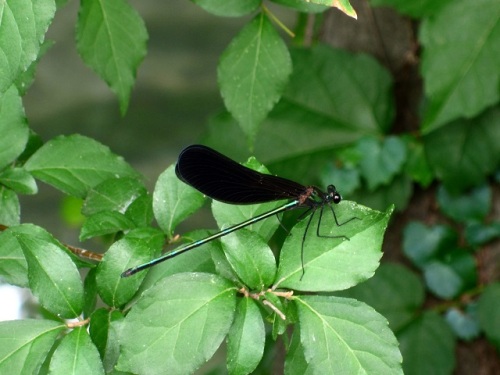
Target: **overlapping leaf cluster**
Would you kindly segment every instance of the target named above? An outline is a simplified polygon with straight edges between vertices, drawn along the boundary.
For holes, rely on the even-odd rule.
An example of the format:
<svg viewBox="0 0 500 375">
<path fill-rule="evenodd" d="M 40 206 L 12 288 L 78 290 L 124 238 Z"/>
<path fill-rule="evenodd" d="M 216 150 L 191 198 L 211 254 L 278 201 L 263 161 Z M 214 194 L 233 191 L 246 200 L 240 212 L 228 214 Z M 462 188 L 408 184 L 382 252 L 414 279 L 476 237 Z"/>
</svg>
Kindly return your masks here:
<svg viewBox="0 0 500 375">
<path fill-rule="evenodd" d="M 1 6 L 0 40 L 0 184 L 0 274 L 3 281 L 31 289 L 49 319 L 0 322 L 0 373 L 109 373 L 117 370 L 134 373 L 192 373 L 209 359 L 226 339 L 228 371 L 233 374 L 252 373 L 265 359 L 266 340 L 286 338 L 286 374 L 322 373 L 401 373 L 401 349 L 406 373 L 450 373 L 454 366 L 454 334 L 467 341 L 483 332 L 498 348 L 500 341 L 498 322 L 500 290 L 496 283 L 480 289 L 474 250 L 499 236 L 499 223 L 487 221 L 491 189 L 482 186 L 464 198 L 453 194 L 485 182 L 500 164 L 499 75 L 500 5 L 495 1 L 424 1 L 372 0 L 372 5 L 387 5 L 422 22 L 418 39 L 422 47 L 421 73 L 424 83 L 420 128 L 412 134 L 391 135 L 395 111 L 391 73 L 370 56 L 350 53 L 315 42 L 314 46 L 289 48 L 279 29 L 288 31 L 261 0 L 246 1 L 194 0 L 200 7 L 218 16 L 252 16 L 221 55 L 218 71 L 219 88 L 227 111 L 211 119 L 207 142 L 240 158 L 249 145 L 277 172 L 313 180 L 319 173 L 325 186 L 333 181 L 342 193 L 373 207 L 404 209 L 413 192 L 414 181 L 425 188 L 435 179 L 444 183 L 437 196 L 445 214 L 464 225 L 468 247 L 458 243 L 455 231 L 446 226 L 411 223 L 404 233 L 404 252 L 425 277 L 423 282 L 401 266 L 386 265 L 373 275 L 379 265 L 383 236 L 393 209 L 379 212 L 346 200 L 334 208 L 340 222 L 358 218 L 337 228 L 325 214 L 319 232 L 341 237 L 326 240 L 315 235 L 318 217 L 313 218 L 302 257 L 302 238 L 307 222 L 299 222 L 282 244 L 273 237 L 280 224 L 273 217 L 128 279 L 119 277 L 123 270 L 157 257 L 168 242 L 175 241 L 175 228 L 203 204 L 205 198 L 176 179 L 171 166 L 159 177 L 153 195 L 148 192 L 139 174 L 104 145 L 83 136 L 60 136 L 44 144 L 28 127 L 21 99 L 33 79 L 37 61 L 51 45 L 43 38 L 57 10 L 55 1 L 6 0 Z M 139 16 L 124 0 L 82 1 L 76 28 L 77 48 L 82 58 L 117 94 L 122 114 L 126 112 L 137 67 L 145 55 L 147 32 Z M 82 202 L 81 241 L 101 236 L 114 239 L 99 264 L 74 256 L 80 249 L 66 246 L 38 225 L 21 224 L 18 194 L 37 194 L 37 179 Z M 221 229 L 277 206 L 273 204 L 231 207 L 214 202 L 211 209 Z M 333 5 L 354 17 L 355 13 L 347 0 L 274 0 L 278 5 L 314 15 Z M 424 286 L 438 298 L 453 301 L 475 292 L 472 303 L 456 304 L 446 310 L 446 323 L 436 311 L 423 309 Z M 186 240 L 202 239 L 209 231 L 201 230 L 182 236 Z M 69 331 L 64 319 L 79 319 Z M 269 244 L 278 241 L 279 259 Z M 253 168 L 263 168 L 253 159 L 248 164 Z M 106 306 L 96 309 L 98 299 Z"/>
</svg>

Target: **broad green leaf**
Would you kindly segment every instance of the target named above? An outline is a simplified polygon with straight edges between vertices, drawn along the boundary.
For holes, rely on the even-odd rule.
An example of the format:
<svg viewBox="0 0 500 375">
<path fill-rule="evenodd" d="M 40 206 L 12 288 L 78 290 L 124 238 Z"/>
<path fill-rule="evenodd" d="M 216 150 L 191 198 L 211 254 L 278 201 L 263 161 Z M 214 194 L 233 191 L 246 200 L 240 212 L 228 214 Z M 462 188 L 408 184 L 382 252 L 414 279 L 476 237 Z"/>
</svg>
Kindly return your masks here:
<svg viewBox="0 0 500 375">
<path fill-rule="evenodd" d="M 208 12 L 218 16 L 234 17 L 238 17 L 250 13 L 254 11 L 258 8 L 261 3 L 261 0 L 230 1 L 223 0 L 190 0 Z"/>
<path fill-rule="evenodd" d="M 415 18 L 420 18 L 424 16 L 429 16 L 434 14 L 441 10 L 446 4 L 453 0 L 441 0 L 437 1 L 433 0 L 370 0 L 370 4 L 375 7 L 380 6 L 380 7 L 387 6 L 391 7 L 395 9 L 400 13 L 408 15 Z"/>
<path fill-rule="evenodd" d="M 436 312 L 428 311 L 397 334 L 401 352 L 403 355 L 403 367 L 405 375 L 438 374 L 452 374 L 455 364 L 455 339 L 450 329 L 446 323 Z"/>
<path fill-rule="evenodd" d="M 116 310 L 110 311 L 105 308 L 100 308 L 102 309 L 95 310 L 91 317 L 90 324 L 89 333 L 99 352 L 104 368 L 107 373 L 113 370 L 119 356 L 119 345 L 116 324 L 121 322 L 124 317 L 120 311 Z"/>
<path fill-rule="evenodd" d="M 313 3 L 321 5 L 325 5 L 337 8 L 347 15 L 355 19 L 357 19 L 357 15 L 355 11 L 352 7 L 348 0 L 307 0 Z"/>
<path fill-rule="evenodd" d="M 29 136 L 29 131 L 20 96 L 15 86 L 11 86 L 6 92 L 0 95 L 0 170 L 17 158 L 21 154 L 25 147 Z M 0 14 L 0 29 L 3 30 L 4 26 Z M 0 4 L 0 13 L 1 14 L 2 3 Z M 0 56 L 0 66 L 2 59 Z M 3 33 L 0 31 L 0 36 Z M 2 78 L 0 78 L 1 83 Z"/>
<path fill-rule="evenodd" d="M 158 178 L 153 195 L 153 211 L 156 219 L 161 229 L 167 234 L 168 238 L 171 238 L 177 225 L 188 217 L 202 206 L 205 200 L 203 195 L 193 188 L 179 180 L 175 174 L 175 166 L 171 165 Z"/>
<path fill-rule="evenodd" d="M 127 177 L 135 177 L 139 176 L 122 158 L 112 153 L 109 148 L 92 139 L 79 135 L 59 136 L 46 143 L 34 153 L 24 166 L 26 170 L 39 179 L 70 195 L 84 198 L 89 189 L 110 178 Z"/>
<path fill-rule="evenodd" d="M 138 196 L 127 208 L 125 212 L 125 216 L 134 222 L 136 227 L 146 227 L 150 226 L 154 218 L 152 203 L 152 196 L 145 190 L 144 193 Z"/>
<path fill-rule="evenodd" d="M 318 212 L 310 223 L 308 232 L 305 238 L 302 264 L 302 240 L 310 218 L 306 218 L 294 227 L 284 243 L 280 256 L 279 266 L 276 280 L 279 287 L 305 291 L 334 291 L 346 289 L 372 277 L 379 264 L 383 238 L 393 207 L 389 208 L 385 213 L 372 210 L 366 207 L 358 205 L 353 202 L 344 201 L 334 207 L 337 219 L 343 225 L 337 226 L 330 210 L 325 207 L 319 232 L 323 237 L 317 236 Z M 323 236 L 336 236 L 336 238 L 327 238 Z"/>
<path fill-rule="evenodd" d="M 492 108 L 477 118 L 470 120 L 459 120 L 428 134 L 424 139 L 425 150 L 429 163 L 435 174 L 445 185 L 449 191 L 454 192 L 461 191 L 469 187 L 475 186 L 483 182 L 486 176 L 494 172 L 500 161 L 500 108 Z"/>
<path fill-rule="evenodd" d="M 310 130 L 309 125 L 321 125 L 337 136 L 357 134 L 350 141 L 357 139 L 360 135 L 369 134 L 378 135 L 388 130 L 394 117 L 394 108 L 391 76 L 388 71 L 370 56 L 361 54 L 356 55 L 320 44 L 310 49 L 295 49 L 291 51 L 294 69 L 282 101 L 285 104 L 279 106 L 272 114 L 271 119 L 279 118 L 300 122 L 311 138 L 322 137 L 322 135 Z M 280 117 L 276 112 L 280 108 Z M 299 134 L 292 133 L 295 137 Z M 304 127 L 305 122 L 308 126 Z"/>
<path fill-rule="evenodd" d="M 121 273 L 128 268 L 150 260 L 151 258 L 159 255 L 163 244 L 163 235 L 159 230 L 152 228 L 141 228 L 130 232 L 110 247 L 99 264 L 97 268 L 96 280 L 99 294 L 103 301 L 110 306 L 117 307 L 121 306 L 128 302 L 136 292 L 145 274 L 141 277 L 137 276 L 136 277 L 122 278 Z"/>
<path fill-rule="evenodd" d="M 363 138 L 357 144 L 359 152 L 362 156 L 360 163 L 360 167 L 362 175 L 367 182 L 369 191 L 372 191 L 380 185 L 388 185 L 391 181 L 401 170 L 406 159 L 406 147 L 403 141 L 399 137 L 391 136 L 380 142 L 374 138 Z"/>
<path fill-rule="evenodd" d="M 456 232 L 449 227 L 444 225 L 427 226 L 419 222 L 410 222 L 405 228 L 403 234 L 403 252 L 417 267 L 422 268 L 427 263 L 435 259 L 441 254 L 451 248 L 455 248 L 458 240 Z"/>
<path fill-rule="evenodd" d="M 423 47 L 422 64 L 421 68 L 424 81 L 425 92 L 429 100 L 423 119 L 422 128 L 425 133 L 429 133 L 452 121 L 461 117 L 472 118 L 500 100 L 500 72 L 498 68 L 500 60 L 500 3 L 496 0 L 480 0 L 472 2 L 468 0 L 458 0 L 451 2 L 433 17 L 426 18 L 420 27 L 420 39 Z M 449 138 L 447 144 L 454 144 Z"/>
<path fill-rule="evenodd" d="M 432 261 L 424 266 L 423 270 L 426 283 L 431 292 L 432 292 L 440 298 L 450 300 L 455 297 L 464 289 L 464 285 L 463 281 L 457 273 L 448 265 L 440 261 Z"/>
<path fill-rule="evenodd" d="M 95 71 L 110 87 L 118 96 L 120 103 L 120 111 L 123 116 L 126 112 L 137 69 L 146 54 L 147 31 L 143 21 L 138 14 L 125 0 L 86 0 L 81 3 L 76 32 L 78 51 L 85 63 Z"/>
<path fill-rule="evenodd" d="M 22 287 L 28 287 L 28 272 L 27 263 L 22 249 L 19 245 L 15 236 L 11 231 L 2 231 L 0 234 L 0 278 L 1 282 L 5 282 Z"/>
<path fill-rule="evenodd" d="M 264 351 L 265 341 L 265 328 L 262 316 L 256 302 L 250 298 L 242 298 L 239 302 L 236 311 L 233 323 L 227 337 L 227 366 L 229 374 L 248 374 L 252 373 L 260 362 Z"/>
<path fill-rule="evenodd" d="M 298 309 L 301 340 L 306 360 L 316 373 L 341 374 L 402 374 L 401 363 L 402 359 L 395 336 L 389 328 L 386 319 L 372 308 L 362 302 L 351 299 L 327 296 L 301 296 L 294 299 Z"/>
<path fill-rule="evenodd" d="M 219 202 L 214 200 L 212 203 L 212 210 L 214 217 L 217 222 L 218 226 L 222 229 L 232 225 L 238 224 L 255 217 L 261 214 L 272 210 L 282 205 L 287 202 L 269 202 L 260 204 L 248 205 L 235 205 Z M 250 225 L 247 228 L 261 235 L 266 241 L 269 240 L 276 230 L 279 225 L 279 221 L 276 216 Z M 252 158 L 246 163 L 244 163 L 245 166 L 262 173 L 269 174 L 268 170 L 253 158 Z"/>
<path fill-rule="evenodd" d="M 0 173 L 0 184 L 4 185 L 17 192 L 21 194 L 36 194 L 38 190 L 35 179 L 23 168 L 13 168 L 11 169 L 7 169 Z"/>
<path fill-rule="evenodd" d="M 19 226 L 12 227 L 7 230 L 16 240 L 24 253 L 28 266 L 28 275 L 30 288 L 43 307 L 52 313 L 63 318 L 76 318 L 82 313 L 84 297 L 83 286 L 79 271 L 63 246 L 42 228 L 29 224 L 24 224 Z"/>
<path fill-rule="evenodd" d="M 82 226 L 79 238 L 81 242 L 90 238 L 123 231 L 124 232 L 135 228 L 136 226 L 134 222 L 123 214 L 115 211 L 101 211 L 87 218 Z"/>
<path fill-rule="evenodd" d="M 264 240 L 257 234 L 246 229 L 241 229 L 234 233 L 228 235 L 221 238 L 222 245 L 227 259 L 242 282 L 251 289 L 263 290 L 265 288 L 270 287 L 274 279 L 276 272 L 276 261 L 272 251 Z"/>
<path fill-rule="evenodd" d="M 466 311 L 459 310 L 458 308 L 453 307 L 448 310 L 445 315 L 445 319 L 450 326 L 457 337 L 461 339 L 466 341 L 470 341 L 476 338 L 480 335 L 480 329 L 478 323 L 476 303 L 466 305 Z"/>
<path fill-rule="evenodd" d="M 467 193 L 458 195 L 449 193 L 445 187 L 441 185 L 438 190 L 437 196 L 438 203 L 442 212 L 447 216 L 458 222 L 479 222 L 483 221 L 490 211 L 491 207 L 492 193 L 490 188 L 487 184 L 477 187 Z"/>
<path fill-rule="evenodd" d="M 498 318 L 500 315 L 500 283 L 496 282 L 487 286 L 479 299 L 478 308 L 478 317 L 480 326 L 488 339 L 490 341 L 495 345 L 498 350 L 500 350 L 500 322 Z"/>
<path fill-rule="evenodd" d="M 65 325 L 54 321 L 46 320 L 18 320 L 16 321 L 6 321 L 0 322 L 0 373 L 5 374 L 37 374 L 48 353 L 55 343 L 58 335 L 66 329 Z"/>
<path fill-rule="evenodd" d="M 264 13 L 260 13 L 250 23 L 246 25 L 232 41 L 221 56 L 218 68 L 218 80 L 222 96 L 227 109 L 239 123 L 251 145 L 253 145 L 259 126 L 280 98 L 292 69 L 291 61 L 287 47 Z"/>
<path fill-rule="evenodd" d="M 137 373 L 164 373 L 166 368 L 172 374 L 190 374 L 213 355 L 228 332 L 232 323 L 235 310 L 235 298 L 236 288 L 229 282 L 215 275 L 199 273 L 183 273 L 162 279 L 141 295 L 124 320 L 119 333 L 121 345 L 121 353 L 116 370 Z"/>
<path fill-rule="evenodd" d="M 60 375 L 75 374 L 104 374 L 104 369 L 100 359 L 98 350 L 90 338 L 85 327 L 79 327 L 74 329 L 63 337 L 53 354 L 50 363 L 49 370 L 49 374 L 53 375 L 62 374 Z"/>
<path fill-rule="evenodd" d="M 24 72 L 37 57 L 46 32 L 53 19 L 56 9 L 54 0 L 42 0 L 38 1 L 22 0 L 5 0 L 0 5 L 0 49 L 2 52 L 0 60 L 0 97 L 5 93 L 22 72 Z"/>
<path fill-rule="evenodd" d="M 13 191 L 3 186 L 0 186 L 0 224 L 8 226 L 12 226 L 20 223 L 20 205 L 19 200 L 17 194 Z"/>
<path fill-rule="evenodd" d="M 140 180 L 128 177 L 123 178 L 112 178 L 104 181 L 98 185 L 91 188 L 88 193 L 82 208 L 82 213 L 87 216 L 103 211 L 116 211 L 123 214 L 133 201 L 146 192 L 146 189 Z"/>
<path fill-rule="evenodd" d="M 406 268 L 398 264 L 383 263 L 372 278 L 367 281 L 347 290 L 338 292 L 334 295 L 345 297 L 354 298 L 364 302 L 371 306 L 388 319 L 391 329 L 396 332 L 410 322 L 418 313 L 424 301 L 425 293 L 423 283 L 416 275 Z"/>
</svg>

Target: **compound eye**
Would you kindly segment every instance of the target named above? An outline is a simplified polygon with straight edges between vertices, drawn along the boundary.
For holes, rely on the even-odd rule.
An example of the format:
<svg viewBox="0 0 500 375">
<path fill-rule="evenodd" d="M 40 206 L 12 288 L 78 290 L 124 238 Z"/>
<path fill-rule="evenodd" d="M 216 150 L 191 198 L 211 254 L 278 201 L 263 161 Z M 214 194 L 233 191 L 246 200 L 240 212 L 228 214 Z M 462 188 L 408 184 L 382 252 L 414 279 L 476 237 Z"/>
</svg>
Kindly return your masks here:
<svg viewBox="0 0 500 375">
<path fill-rule="evenodd" d="M 333 196 L 333 202 L 336 204 L 340 203 L 340 202 L 342 199 L 340 194 L 339 193 L 335 193 Z"/>
</svg>

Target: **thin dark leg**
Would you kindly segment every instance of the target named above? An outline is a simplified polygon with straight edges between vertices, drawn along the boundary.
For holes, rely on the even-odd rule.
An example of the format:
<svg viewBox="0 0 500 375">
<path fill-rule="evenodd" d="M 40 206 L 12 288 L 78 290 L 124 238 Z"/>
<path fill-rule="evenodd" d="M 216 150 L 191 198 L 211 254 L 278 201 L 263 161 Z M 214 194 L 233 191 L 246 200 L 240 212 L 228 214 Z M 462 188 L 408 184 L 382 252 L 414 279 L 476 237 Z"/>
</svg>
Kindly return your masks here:
<svg viewBox="0 0 500 375">
<path fill-rule="evenodd" d="M 337 235 L 333 236 L 329 235 L 322 235 L 320 234 L 320 230 L 321 222 L 323 214 L 323 210 L 324 206 L 322 206 L 320 211 L 319 222 L 318 220 L 317 231 L 317 235 L 318 237 L 329 238 L 343 238 L 347 240 L 349 240 L 348 236 L 342 235 Z M 329 206 L 332 212 L 337 226 L 339 227 L 354 219 L 355 219 L 355 217 L 350 219 L 344 223 L 340 224 L 339 223 L 334 210 L 332 206 L 330 204 Z"/>
<path fill-rule="evenodd" d="M 300 279 L 301 281 L 304 276 L 305 272 L 304 263 L 304 245 L 308 230 L 313 217 L 315 213 L 315 211 L 314 209 L 310 216 L 303 235 L 301 247 L 301 256 L 302 274 Z M 305 212 L 307 212 L 311 211 L 313 208 L 311 207 L 310 209 Z"/>
</svg>

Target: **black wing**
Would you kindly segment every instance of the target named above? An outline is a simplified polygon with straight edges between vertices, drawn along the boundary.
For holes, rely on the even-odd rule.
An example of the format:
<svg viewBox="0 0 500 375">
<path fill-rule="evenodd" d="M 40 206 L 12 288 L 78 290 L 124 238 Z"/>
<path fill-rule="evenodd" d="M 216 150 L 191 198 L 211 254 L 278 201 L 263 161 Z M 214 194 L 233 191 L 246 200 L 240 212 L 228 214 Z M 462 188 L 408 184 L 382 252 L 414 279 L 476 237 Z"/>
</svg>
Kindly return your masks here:
<svg viewBox="0 0 500 375">
<path fill-rule="evenodd" d="M 293 181 L 283 178 L 258 172 L 243 166 L 218 152 L 208 147 L 200 145 L 190 145 L 180 153 L 176 167 L 176 174 L 179 179 L 215 200 L 233 204 L 253 204 L 285 199 L 296 199 L 306 191 L 306 187 Z"/>
</svg>

